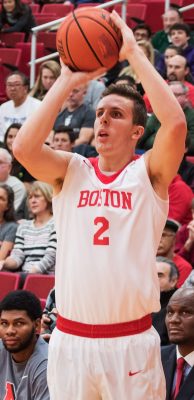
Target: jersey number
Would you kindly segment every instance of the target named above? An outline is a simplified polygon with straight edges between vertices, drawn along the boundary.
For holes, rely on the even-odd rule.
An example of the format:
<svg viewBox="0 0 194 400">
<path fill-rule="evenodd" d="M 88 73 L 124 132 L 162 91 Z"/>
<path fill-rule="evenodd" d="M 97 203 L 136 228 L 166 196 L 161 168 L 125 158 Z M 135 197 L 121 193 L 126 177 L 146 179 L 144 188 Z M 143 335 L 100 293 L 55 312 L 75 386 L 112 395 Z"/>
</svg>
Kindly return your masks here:
<svg viewBox="0 0 194 400">
<path fill-rule="evenodd" d="M 109 229 L 109 221 L 104 217 L 96 217 L 94 221 L 94 224 L 99 227 L 98 228 L 97 232 L 94 235 L 93 240 L 93 244 L 96 245 L 109 245 L 109 237 L 107 236 L 105 236 L 105 232 Z"/>
<path fill-rule="evenodd" d="M 6 392 L 5 396 L 3 400 L 15 400 L 15 394 L 14 387 L 13 383 L 7 382 L 6 383 Z"/>
</svg>

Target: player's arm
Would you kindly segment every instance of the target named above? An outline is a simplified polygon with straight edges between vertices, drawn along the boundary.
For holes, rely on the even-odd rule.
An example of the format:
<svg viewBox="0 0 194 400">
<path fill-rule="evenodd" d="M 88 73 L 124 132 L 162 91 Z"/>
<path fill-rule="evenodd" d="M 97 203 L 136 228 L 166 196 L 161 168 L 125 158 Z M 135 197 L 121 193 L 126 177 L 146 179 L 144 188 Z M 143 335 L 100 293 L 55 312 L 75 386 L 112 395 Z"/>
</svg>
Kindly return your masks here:
<svg viewBox="0 0 194 400">
<path fill-rule="evenodd" d="M 172 179 L 176 174 L 184 153 L 186 132 L 186 123 L 184 114 L 170 88 L 161 77 L 148 60 L 136 42 L 131 30 L 117 14 L 113 11 L 112 16 L 113 22 L 120 28 L 123 38 L 123 45 L 120 54 L 120 59 L 127 59 L 139 78 L 150 101 L 153 111 L 160 122 L 161 126 L 157 134 L 152 150 L 148 152 L 146 159 L 147 166 L 150 179 L 154 188 L 159 195 L 165 197 L 167 192 L 167 188 Z"/>
<path fill-rule="evenodd" d="M 74 73 L 64 66 L 62 68 L 61 74 L 48 92 L 39 108 L 28 118 L 18 133 L 13 145 L 13 154 L 18 160 L 36 179 L 42 180 L 56 186 L 58 181 L 59 182 L 64 179 L 67 168 L 72 155 L 71 153 L 65 152 L 57 152 L 46 145 L 44 143 L 49 133 L 52 129 L 56 118 L 64 102 L 74 88 L 89 81 L 104 71 L 97 71 L 94 73 L 84 73 L 78 72 Z"/>
</svg>

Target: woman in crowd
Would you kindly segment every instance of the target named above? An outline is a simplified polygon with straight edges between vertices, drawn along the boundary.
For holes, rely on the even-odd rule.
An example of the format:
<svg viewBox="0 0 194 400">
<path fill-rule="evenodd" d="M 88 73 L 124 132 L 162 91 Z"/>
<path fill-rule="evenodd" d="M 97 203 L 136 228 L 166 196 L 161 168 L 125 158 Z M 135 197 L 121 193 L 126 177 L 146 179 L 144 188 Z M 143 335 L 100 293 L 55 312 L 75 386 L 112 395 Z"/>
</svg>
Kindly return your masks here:
<svg viewBox="0 0 194 400">
<path fill-rule="evenodd" d="M 12 168 L 10 174 L 16 177 L 22 181 L 25 185 L 28 191 L 29 184 L 35 180 L 28 172 L 18 161 L 13 155 L 12 150 L 12 145 L 15 138 L 18 132 L 22 125 L 18 123 L 12 123 L 7 129 L 5 133 L 4 140 L 4 145 L 5 149 L 7 149 L 12 156 L 13 159 L 12 164 Z"/>
<path fill-rule="evenodd" d="M 16 32 L 24 32 L 26 35 L 26 40 L 27 40 L 32 27 L 36 26 L 35 20 L 33 16 L 32 11 L 29 5 L 23 3 L 19 0 L 3 0 L 2 3 L 2 10 L 0 14 L 0 31 L 3 32 L 7 33 Z"/>
<path fill-rule="evenodd" d="M 47 274 L 54 273 L 56 249 L 56 236 L 52 214 L 52 187 L 45 183 L 36 180 L 32 185 L 28 196 L 29 208 L 33 215 L 33 220 L 24 220 L 19 226 L 16 233 L 15 245 L 9 257 L 0 262 L 0 269 L 11 271 L 19 270 L 23 272 L 24 278 L 27 273 L 38 273 Z"/>
<path fill-rule="evenodd" d="M 60 66 L 57 62 L 53 60 L 49 60 L 42 63 L 39 70 L 39 74 L 35 83 L 35 84 L 30 93 L 31 96 L 41 100 L 43 99 L 47 92 L 51 87 L 60 74 L 61 67 Z"/>
<path fill-rule="evenodd" d="M 0 187 L 0 260 L 5 259 L 10 253 L 14 245 L 16 232 L 18 225 L 16 222 L 14 207 L 14 193 L 11 187 L 5 184 L 1 184 Z"/>
</svg>

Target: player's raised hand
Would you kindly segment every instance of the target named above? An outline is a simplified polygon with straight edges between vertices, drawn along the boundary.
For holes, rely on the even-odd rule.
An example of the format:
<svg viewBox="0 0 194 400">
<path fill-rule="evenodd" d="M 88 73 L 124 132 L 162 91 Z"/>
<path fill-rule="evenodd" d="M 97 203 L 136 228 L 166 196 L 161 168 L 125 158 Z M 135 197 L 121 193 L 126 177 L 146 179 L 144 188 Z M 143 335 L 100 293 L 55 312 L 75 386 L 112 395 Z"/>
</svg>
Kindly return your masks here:
<svg viewBox="0 0 194 400">
<path fill-rule="evenodd" d="M 106 71 L 106 68 L 103 67 L 98 69 L 98 70 L 90 72 L 72 71 L 69 67 L 65 65 L 61 59 L 60 58 L 61 70 L 61 74 L 62 78 L 64 76 L 68 77 L 68 82 L 73 84 L 71 85 L 75 86 L 73 87 L 78 86 L 84 84 L 91 80 L 96 79 L 104 75 Z"/>
<path fill-rule="evenodd" d="M 132 31 L 127 25 L 124 21 L 118 14 L 114 9 L 111 14 L 111 18 L 113 22 L 121 32 L 121 33 L 123 40 L 123 44 L 120 51 L 119 57 L 120 61 L 124 60 L 128 58 L 129 54 L 132 50 L 138 46 Z"/>
</svg>

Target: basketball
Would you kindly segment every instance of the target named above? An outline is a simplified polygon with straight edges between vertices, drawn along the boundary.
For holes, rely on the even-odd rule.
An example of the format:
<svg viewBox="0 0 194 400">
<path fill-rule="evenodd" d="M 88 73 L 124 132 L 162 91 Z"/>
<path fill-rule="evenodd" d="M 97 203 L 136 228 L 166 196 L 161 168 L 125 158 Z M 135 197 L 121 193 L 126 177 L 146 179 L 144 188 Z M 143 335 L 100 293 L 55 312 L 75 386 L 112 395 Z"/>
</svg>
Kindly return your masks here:
<svg viewBox="0 0 194 400">
<path fill-rule="evenodd" d="M 82 7 L 84 8 L 77 9 L 69 14 L 62 23 L 57 32 L 56 42 L 56 46 L 60 56 L 65 65 L 69 66 L 72 71 L 82 71 L 89 72 L 94 71 L 102 67 L 109 69 L 113 67 L 117 63 L 122 42 L 120 31 L 118 29 L 113 23 L 110 17 L 110 13 L 103 9 L 91 7 Z"/>
</svg>

